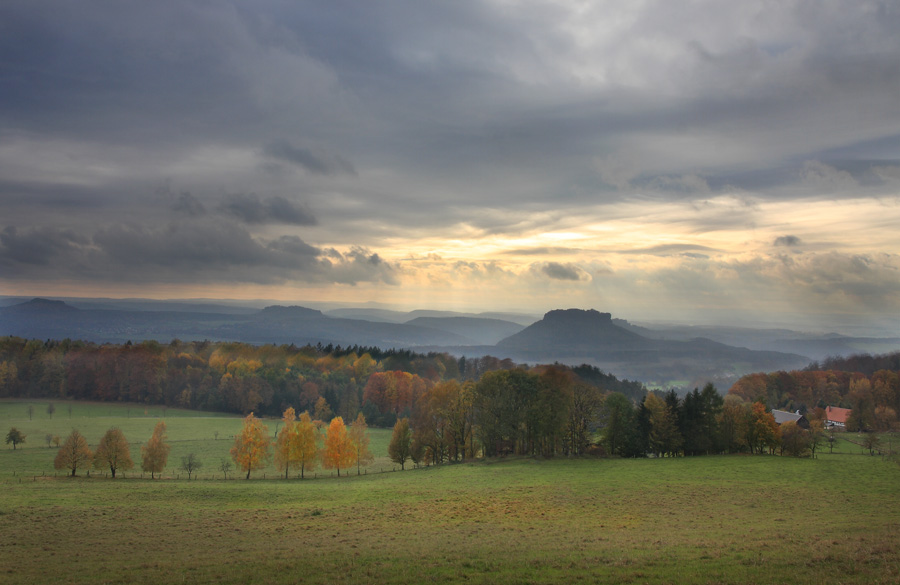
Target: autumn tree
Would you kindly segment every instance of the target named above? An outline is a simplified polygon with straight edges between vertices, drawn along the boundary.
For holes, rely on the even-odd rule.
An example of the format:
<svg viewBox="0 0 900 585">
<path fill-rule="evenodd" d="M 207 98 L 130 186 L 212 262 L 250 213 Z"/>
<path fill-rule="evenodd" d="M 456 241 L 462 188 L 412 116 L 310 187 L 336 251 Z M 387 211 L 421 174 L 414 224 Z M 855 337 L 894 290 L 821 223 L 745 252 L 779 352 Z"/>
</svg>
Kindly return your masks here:
<svg viewBox="0 0 900 585">
<path fill-rule="evenodd" d="M 188 473 L 188 478 L 190 481 L 192 473 L 199 471 L 202 466 L 201 460 L 194 453 L 190 453 L 186 456 L 182 456 L 180 469 Z"/>
<path fill-rule="evenodd" d="M 264 468 L 268 462 L 270 454 L 270 441 L 267 427 L 251 412 L 244 420 L 242 430 L 235 438 L 234 445 L 230 452 L 237 467 L 246 472 L 246 479 L 250 478 L 251 471 Z"/>
<path fill-rule="evenodd" d="M 134 468 L 134 464 L 131 458 L 128 443 L 122 431 L 117 428 L 110 428 L 101 439 L 94 454 L 93 461 L 94 468 L 101 469 L 105 467 L 109 467 L 112 478 L 116 478 L 116 473 L 118 469 L 127 470 Z"/>
<path fill-rule="evenodd" d="M 12 427 L 6 436 L 6 444 L 12 444 L 15 451 L 17 445 L 25 442 L 26 435 L 19 430 L 15 427 Z"/>
<path fill-rule="evenodd" d="M 401 469 L 405 469 L 405 461 L 410 458 L 412 437 L 409 425 L 409 419 L 404 417 L 394 425 L 392 435 L 388 449 L 389 456 L 392 461 L 401 465 Z"/>
<path fill-rule="evenodd" d="M 285 479 L 288 479 L 290 468 L 297 466 L 297 445 L 298 439 L 296 418 L 295 411 L 291 406 L 284 411 L 282 421 L 283 425 L 281 429 L 277 434 L 277 438 L 275 444 L 275 462 L 278 469 L 284 471 Z"/>
<path fill-rule="evenodd" d="M 142 470 L 151 473 L 151 478 L 155 478 L 155 474 L 162 474 L 167 462 L 168 457 L 171 447 L 167 442 L 166 427 L 166 423 L 160 420 L 155 426 L 151 437 L 146 444 L 142 446 L 141 450 L 142 458 Z"/>
<path fill-rule="evenodd" d="M 817 417 L 810 420 L 810 427 L 808 431 L 809 437 L 809 446 L 812 456 L 815 457 L 818 448 L 826 439 L 825 434 L 824 421 L 820 418 Z"/>
<path fill-rule="evenodd" d="M 296 460 L 301 472 L 301 479 L 303 479 L 305 471 L 314 471 L 318 462 L 318 456 L 319 452 L 318 441 L 319 436 L 315 422 L 311 418 L 308 412 L 303 412 L 300 416 L 296 426 Z"/>
<path fill-rule="evenodd" d="M 320 396 L 315 403 L 314 412 L 314 416 L 316 420 L 327 421 L 333 419 L 334 415 L 333 410 L 325 398 Z"/>
<path fill-rule="evenodd" d="M 374 459 L 369 447 L 369 437 L 367 431 L 367 425 L 364 415 L 360 412 L 355 420 L 351 425 L 349 432 L 349 436 L 353 449 L 353 457 L 357 465 L 358 476 L 361 472 L 361 466 L 370 464 Z"/>
<path fill-rule="evenodd" d="M 796 421 L 789 421 L 781 424 L 781 442 L 783 451 L 792 456 L 799 457 L 808 453 L 810 450 L 809 432 L 797 425 Z"/>
<path fill-rule="evenodd" d="M 54 461 L 54 467 L 57 469 L 66 469 L 71 470 L 71 476 L 74 477 L 78 468 L 83 466 L 91 461 L 93 454 L 88 445 L 86 440 L 77 430 L 73 430 L 67 438 L 58 452 Z"/>
<path fill-rule="evenodd" d="M 339 478 L 341 468 L 348 468 L 353 463 L 354 453 L 354 448 L 344 423 L 342 417 L 334 417 L 329 425 L 326 432 L 323 456 L 323 466 L 327 469 L 336 469 Z"/>
<path fill-rule="evenodd" d="M 772 414 L 766 410 L 765 404 L 761 402 L 756 402 L 752 404 L 747 420 L 745 440 L 750 449 L 751 453 L 757 452 L 761 454 L 765 452 L 767 448 L 771 451 L 775 449 L 780 442 L 780 429 Z"/>
</svg>

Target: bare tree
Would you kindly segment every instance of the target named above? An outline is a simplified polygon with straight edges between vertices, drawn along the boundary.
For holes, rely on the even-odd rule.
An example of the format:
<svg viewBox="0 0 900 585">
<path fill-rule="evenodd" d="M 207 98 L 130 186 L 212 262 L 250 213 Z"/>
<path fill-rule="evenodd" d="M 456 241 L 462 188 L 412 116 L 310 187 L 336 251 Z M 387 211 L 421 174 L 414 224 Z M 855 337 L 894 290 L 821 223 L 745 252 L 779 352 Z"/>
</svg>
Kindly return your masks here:
<svg viewBox="0 0 900 585">
<path fill-rule="evenodd" d="M 53 414 L 55 413 L 56 409 L 55 405 L 51 402 L 47 404 L 46 411 L 48 414 L 50 419 L 52 419 Z"/>
<path fill-rule="evenodd" d="M 193 453 L 191 453 L 186 456 L 182 456 L 181 461 L 181 469 L 188 473 L 188 479 L 190 480 L 193 472 L 197 472 L 202 467 L 202 463 L 198 457 Z"/>
<path fill-rule="evenodd" d="M 232 462 L 227 459 L 222 459 L 218 469 L 223 472 L 225 478 L 227 481 L 227 474 L 232 470 L 233 466 Z"/>
</svg>

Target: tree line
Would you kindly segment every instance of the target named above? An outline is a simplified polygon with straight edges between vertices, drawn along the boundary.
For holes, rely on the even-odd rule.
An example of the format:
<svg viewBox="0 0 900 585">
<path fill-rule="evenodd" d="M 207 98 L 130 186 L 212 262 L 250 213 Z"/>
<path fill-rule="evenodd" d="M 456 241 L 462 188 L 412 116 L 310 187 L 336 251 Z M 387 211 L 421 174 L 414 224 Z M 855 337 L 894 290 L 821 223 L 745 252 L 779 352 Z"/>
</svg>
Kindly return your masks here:
<svg viewBox="0 0 900 585">
<path fill-rule="evenodd" d="M 244 414 L 252 412 L 271 417 L 280 416 L 287 407 L 308 411 L 318 420 L 331 420 L 333 414 L 351 421 L 362 411 L 371 425 L 391 427 L 399 415 L 412 411 L 411 397 L 438 383 L 453 380 L 461 383 L 478 380 L 487 372 L 520 368 L 512 360 L 493 357 L 457 358 L 445 353 L 420 353 L 364 347 L 270 345 L 256 346 L 240 343 L 186 342 L 175 340 L 165 345 L 151 340 L 136 344 L 96 344 L 71 340 L 53 341 L 26 340 L 14 336 L 0 338 L 0 397 L 97 400 L 131 402 Z M 581 380 L 640 399 L 646 390 L 641 383 L 617 379 L 591 366 L 573 368 Z"/>
<path fill-rule="evenodd" d="M 348 429 L 341 417 L 334 417 L 328 425 L 312 419 L 307 411 L 297 417 L 293 408 L 288 408 L 283 414 L 275 439 L 270 439 L 267 426 L 252 413 L 244 418 L 241 431 L 234 437 L 234 443 L 230 451 L 231 461 L 223 459 L 218 468 L 226 477 L 233 464 L 250 478 L 252 472 L 266 467 L 274 456 L 275 465 L 287 480 L 292 471 L 299 471 L 301 479 L 320 464 L 326 469 L 335 469 L 340 477 L 341 471 L 356 466 L 358 473 L 375 458 L 369 448 L 368 426 L 361 412 Z M 130 453 L 129 444 L 123 432 L 115 426 L 104 434 L 95 450 L 91 449 L 85 437 L 77 430 L 73 430 L 59 448 L 53 466 L 74 477 L 79 469 L 91 466 L 99 470 L 108 470 L 114 480 L 118 472 L 132 470 L 135 465 Z M 151 480 L 161 475 L 167 464 L 170 451 L 165 422 L 159 421 L 150 438 L 141 448 L 141 471 L 151 473 Z M 203 467 L 203 462 L 192 452 L 182 458 L 180 469 L 191 475 Z M 13 427 L 7 437 L 7 443 L 13 442 L 13 446 L 25 442 L 25 435 Z"/>
</svg>

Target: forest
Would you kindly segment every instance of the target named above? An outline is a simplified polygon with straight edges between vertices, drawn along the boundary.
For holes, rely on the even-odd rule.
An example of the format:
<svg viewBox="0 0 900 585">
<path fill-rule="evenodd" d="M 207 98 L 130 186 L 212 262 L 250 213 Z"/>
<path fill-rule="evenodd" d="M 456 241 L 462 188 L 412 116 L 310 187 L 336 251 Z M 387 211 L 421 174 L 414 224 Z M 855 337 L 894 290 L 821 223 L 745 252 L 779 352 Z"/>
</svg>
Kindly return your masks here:
<svg viewBox="0 0 900 585">
<path fill-rule="evenodd" d="M 649 392 L 641 383 L 621 379 L 590 366 L 539 365 L 531 367 L 492 357 L 469 359 L 442 353 L 425 354 L 368 347 L 297 346 L 199 342 L 96 344 L 66 340 L 44 342 L 7 336 L 0 341 L 0 397 L 117 401 L 280 417 L 290 408 L 324 423 L 338 417 L 352 422 L 361 414 L 369 425 L 388 428 L 401 423 L 409 427 L 407 457 L 415 462 L 434 463 L 511 454 L 546 456 L 561 455 L 673 456 L 731 452 L 812 454 L 825 439 L 822 408 L 827 405 L 853 408 L 852 430 L 885 430 L 895 425 L 900 407 L 900 383 L 897 371 L 879 369 L 871 374 L 838 370 L 761 373 L 742 377 L 724 398 L 711 383 L 679 397 L 674 390 Z M 810 430 L 775 424 L 771 408 L 798 410 L 814 423 Z"/>
</svg>

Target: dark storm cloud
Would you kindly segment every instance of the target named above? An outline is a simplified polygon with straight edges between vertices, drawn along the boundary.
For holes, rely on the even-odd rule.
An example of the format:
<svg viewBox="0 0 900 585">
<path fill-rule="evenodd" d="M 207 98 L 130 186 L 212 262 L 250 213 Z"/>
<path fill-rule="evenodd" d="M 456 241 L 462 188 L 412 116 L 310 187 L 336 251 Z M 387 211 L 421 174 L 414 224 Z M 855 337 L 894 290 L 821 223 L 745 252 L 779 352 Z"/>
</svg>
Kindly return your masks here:
<svg viewBox="0 0 900 585">
<path fill-rule="evenodd" d="M 356 175 L 356 171 L 351 163 L 340 156 L 323 153 L 318 153 L 308 148 L 295 146 L 285 140 L 268 143 L 263 150 L 264 154 L 277 160 L 284 161 L 301 168 L 311 173 L 323 175 L 344 174 Z"/>
<path fill-rule="evenodd" d="M 317 221 L 311 212 L 303 206 L 299 206 L 280 196 L 263 199 L 254 193 L 228 195 L 219 207 L 220 211 L 235 217 L 247 223 L 252 224 L 279 223 L 303 226 L 316 225 Z"/>
<path fill-rule="evenodd" d="M 43 227 L 21 229 L 14 226 L 6 226 L 0 233 L 0 258 L 2 262 L 8 269 L 18 271 L 15 267 L 18 265 L 47 266 L 52 264 L 53 260 L 61 256 L 67 256 L 89 243 L 87 239 L 68 229 L 41 228 Z"/>
</svg>

